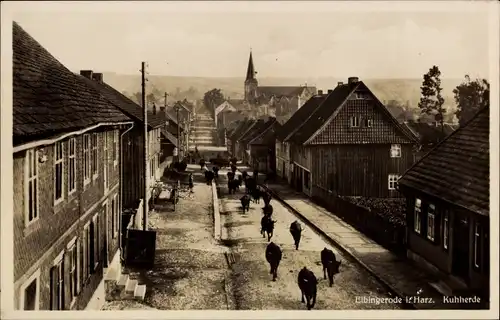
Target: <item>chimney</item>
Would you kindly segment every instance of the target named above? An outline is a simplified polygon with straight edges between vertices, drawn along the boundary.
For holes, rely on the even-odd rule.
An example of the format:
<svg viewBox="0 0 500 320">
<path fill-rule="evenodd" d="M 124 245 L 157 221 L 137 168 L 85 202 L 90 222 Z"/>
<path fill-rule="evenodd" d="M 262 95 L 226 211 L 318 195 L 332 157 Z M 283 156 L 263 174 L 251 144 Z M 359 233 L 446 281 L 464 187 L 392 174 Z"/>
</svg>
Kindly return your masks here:
<svg viewBox="0 0 500 320">
<path fill-rule="evenodd" d="M 81 75 L 87 78 L 92 80 L 93 71 L 91 70 L 81 70 L 80 72 L 80 76 Z"/>
<path fill-rule="evenodd" d="M 334 91 L 332 89 L 328 89 L 327 93 L 328 91 L 328 94 L 330 94 Z"/>
<path fill-rule="evenodd" d="M 342 86 L 343 84 L 343 82 L 338 82 L 338 86 Z"/>
<path fill-rule="evenodd" d="M 348 84 L 353 84 L 358 82 L 359 80 L 359 78 L 357 77 L 349 77 L 348 80 Z"/>
<path fill-rule="evenodd" d="M 92 79 L 97 82 L 99 83 L 103 83 L 103 73 L 93 73 L 92 75 Z"/>
<path fill-rule="evenodd" d="M 318 90 L 318 95 L 323 95 L 323 90 Z"/>
</svg>

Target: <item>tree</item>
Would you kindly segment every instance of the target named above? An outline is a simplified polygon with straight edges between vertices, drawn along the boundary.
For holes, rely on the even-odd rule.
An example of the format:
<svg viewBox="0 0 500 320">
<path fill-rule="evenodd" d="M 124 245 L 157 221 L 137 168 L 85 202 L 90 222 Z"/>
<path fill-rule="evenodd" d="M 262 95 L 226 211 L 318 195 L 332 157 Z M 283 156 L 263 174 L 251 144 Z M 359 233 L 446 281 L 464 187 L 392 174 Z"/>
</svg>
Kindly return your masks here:
<svg viewBox="0 0 500 320">
<path fill-rule="evenodd" d="M 440 123 L 442 132 L 444 132 L 444 116 L 447 110 L 443 107 L 444 99 L 441 93 L 442 92 L 441 81 L 440 77 L 441 73 L 438 67 L 434 65 L 432 68 L 430 68 L 428 73 L 424 74 L 421 89 L 421 97 L 418 106 L 421 110 L 421 114 L 433 115 L 436 122 Z"/>
<path fill-rule="evenodd" d="M 221 104 L 225 101 L 224 95 L 222 94 L 221 89 L 217 89 L 215 88 L 205 93 L 204 96 L 203 101 L 205 106 L 215 115 L 215 108 Z"/>
<path fill-rule="evenodd" d="M 457 103 L 457 109 L 455 114 L 461 126 L 473 117 L 479 109 L 485 106 L 489 106 L 489 97 L 490 83 L 485 79 L 477 79 L 472 82 L 468 75 L 465 75 L 465 80 L 453 90 L 455 102 Z"/>
</svg>

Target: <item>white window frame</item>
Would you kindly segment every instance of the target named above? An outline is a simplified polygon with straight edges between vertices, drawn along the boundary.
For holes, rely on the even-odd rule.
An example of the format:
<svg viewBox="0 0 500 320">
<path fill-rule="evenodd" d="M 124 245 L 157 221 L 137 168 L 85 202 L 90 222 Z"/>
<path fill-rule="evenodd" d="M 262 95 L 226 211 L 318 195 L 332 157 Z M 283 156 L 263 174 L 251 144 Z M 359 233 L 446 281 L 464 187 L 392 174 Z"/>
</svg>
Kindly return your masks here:
<svg viewBox="0 0 500 320">
<path fill-rule="evenodd" d="M 91 163 L 94 165 L 91 165 L 91 175 L 94 181 L 95 180 L 96 180 L 98 176 L 99 165 L 99 155 L 98 151 L 99 141 L 99 136 L 97 132 L 93 132 L 95 133 L 92 133 L 91 142 Z"/>
<path fill-rule="evenodd" d="M 99 259 L 101 258 L 100 253 L 100 247 L 101 243 L 100 234 L 100 223 L 99 212 L 98 212 L 93 216 L 92 220 L 94 231 L 94 239 L 92 239 L 93 244 L 94 248 L 94 262 L 93 271 L 96 270 L 99 264 Z M 107 206 L 107 202 L 104 202 L 106 203 L 102 204 Z"/>
<path fill-rule="evenodd" d="M 71 300 L 70 304 L 71 308 L 74 304 L 79 293 L 79 277 L 80 279 L 79 270 L 79 262 L 80 258 L 79 251 L 79 247 L 76 235 L 67 245 L 67 252 L 69 260 L 69 266 L 68 270 L 70 293 Z M 76 261 L 74 259 L 76 255 Z M 72 278 L 76 276 L 76 279 Z"/>
<path fill-rule="evenodd" d="M 104 141 L 103 150 L 104 156 L 103 154 L 104 162 L 103 175 L 104 185 L 104 189 L 106 193 L 109 189 L 109 166 L 108 159 L 109 155 L 108 148 L 108 132 L 104 132 Z"/>
<path fill-rule="evenodd" d="M 392 144 L 391 146 L 390 153 L 390 157 L 393 158 L 400 158 L 402 155 L 401 145 L 399 144 Z"/>
<path fill-rule="evenodd" d="M 355 99 L 359 100 L 364 99 L 364 97 L 363 93 L 357 92 L 355 92 Z"/>
<path fill-rule="evenodd" d="M 414 214 L 414 231 L 419 234 L 421 234 L 421 227 L 422 223 L 421 219 L 422 207 L 422 203 L 421 199 L 417 198 L 415 199 Z"/>
<path fill-rule="evenodd" d="M 388 190 L 396 190 L 397 183 L 400 178 L 400 175 L 394 174 L 389 174 L 388 177 Z"/>
<path fill-rule="evenodd" d="M 91 135 L 89 134 L 84 134 L 83 137 L 83 162 L 84 170 L 83 174 L 84 178 L 84 185 L 86 185 L 90 183 L 92 175 L 91 170 Z"/>
<path fill-rule="evenodd" d="M 76 191 L 77 187 L 77 173 L 76 152 L 76 139 L 71 137 L 68 141 L 68 195 L 72 194 Z M 72 185 L 71 176 L 70 172 L 73 171 L 73 187 Z"/>
<path fill-rule="evenodd" d="M 373 122 L 371 118 L 366 118 L 366 127 L 367 127 L 371 128 L 373 124 Z"/>
<path fill-rule="evenodd" d="M 118 164 L 118 156 L 119 150 L 118 145 L 119 147 L 118 140 L 118 130 L 114 130 L 113 133 L 113 150 L 114 148 L 113 155 L 113 161 L 115 168 Z"/>
<path fill-rule="evenodd" d="M 89 267 L 90 259 L 90 246 L 91 242 L 90 241 L 90 221 L 84 226 L 83 231 L 82 243 L 83 247 L 83 258 L 84 258 L 82 262 L 83 264 L 83 274 L 82 276 L 84 285 L 87 282 L 91 275 L 91 271 Z"/>
<path fill-rule="evenodd" d="M 480 227 L 480 223 L 476 222 L 474 228 L 474 265 L 476 268 L 480 268 L 480 260 L 479 262 L 480 257 L 479 253 L 480 247 L 479 247 L 481 236 Z"/>
<path fill-rule="evenodd" d="M 350 119 L 350 127 L 355 128 L 359 127 L 359 117 L 355 116 L 352 116 Z"/>
<path fill-rule="evenodd" d="M 64 165 L 64 153 L 65 149 L 64 146 L 64 142 L 56 142 L 53 147 L 54 153 L 54 165 L 53 169 L 54 175 L 53 177 L 54 181 L 54 206 L 55 206 L 63 202 L 65 198 L 64 191 L 65 184 Z M 60 180 L 61 186 L 61 196 L 60 198 L 56 198 L 57 181 L 56 176 L 57 178 L 57 169 L 56 169 L 59 164 L 61 167 L 61 175 Z M 61 158 L 58 159 L 58 147 L 60 147 Z"/>
<path fill-rule="evenodd" d="M 435 219 L 436 215 L 435 214 L 435 209 L 436 211 L 435 205 L 431 204 L 429 204 L 427 210 L 427 239 L 434 241 L 435 239 L 435 224 L 436 220 Z"/>
<path fill-rule="evenodd" d="M 25 310 L 24 307 L 25 302 L 26 298 L 26 289 L 34 282 L 32 281 L 36 281 L 35 307 L 34 310 L 39 310 L 40 290 L 40 277 L 41 273 L 40 269 L 38 269 L 21 285 L 19 293 L 20 295 L 19 306 L 19 310 Z"/>
<path fill-rule="evenodd" d="M 53 261 L 52 267 L 49 272 L 52 272 L 52 268 L 56 267 L 60 268 L 58 270 L 58 280 L 57 278 L 58 284 L 59 284 L 57 288 L 58 292 L 57 292 L 59 300 L 58 301 L 61 305 L 61 300 L 62 302 L 62 306 L 57 306 L 60 307 L 56 311 L 64 310 L 65 285 L 64 272 L 64 260 L 65 252 L 63 249 L 57 256 Z M 55 288 L 52 288 L 52 282 L 50 282 L 50 296 L 52 299 L 52 290 Z M 52 302 L 51 304 L 51 310 L 55 310 L 53 309 L 52 308 Z"/>
<path fill-rule="evenodd" d="M 443 247 L 444 249 L 448 249 L 449 241 L 449 214 L 447 210 L 443 212 Z"/>
<path fill-rule="evenodd" d="M 25 179 L 24 187 L 25 199 L 24 203 L 25 223 L 25 228 L 31 224 L 39 219 L 39 183 L 38 174 L 39 170 L 38 165 L 38 150 L 30 149 L 26 151 L 25 159 L 24 172 L 24 181 Z M 37 184 L 33 189 L 33 195 L 31 198 L 32 209 L 33 209 L 32 219 L 30 221 L 30 196 L 29 183 L 31 182 Z"/>
</svg>

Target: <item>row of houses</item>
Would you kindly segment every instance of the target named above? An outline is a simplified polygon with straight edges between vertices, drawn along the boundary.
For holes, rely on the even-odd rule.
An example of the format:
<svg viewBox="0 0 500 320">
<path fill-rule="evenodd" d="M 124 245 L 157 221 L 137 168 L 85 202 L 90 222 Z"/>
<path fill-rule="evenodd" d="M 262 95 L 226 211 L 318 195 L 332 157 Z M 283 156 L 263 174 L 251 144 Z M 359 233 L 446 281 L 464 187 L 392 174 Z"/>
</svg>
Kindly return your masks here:
<svg viewBox="0 0 500 320">
<path fill-rule="evenodd" d="M 136 211 L 135 228 L 141 228 L 142 201 L 151 201 L 153 187 L 162 174 L 162 169 L 171 161 L 178 139 L 171 131 L 175 131 L 174 121 L 163 110 L 148 112 L 147 158 L 144 157 L 144 109 L 107 84 L 101 73 L 84 70 L 77 74 L 70 71 L 15 22 L 13 28 L 13 165 L 14 185 L 14 301 L 18 310 L 77 310 L 99 308 L 105 300 L 104 279 L 118 282 L 121 274 L 124 247 L 123 234 L 128 221 L 123 221 L 123 211 Z M 146 289 L 142 287 L 134 291 L 142 298 Z"/>
<path fill-rule="evenodd" d="M 274 126 L 262 119 L 245 119 L 228 126 L 226 138 L 228 150 L 238 158 L 262 171 L 265 162 L 267 171 L 274 172 L 297 190 L 326 204 L 335 202 L 339 197 L 374 198 L 406 198 L 406 240 L 407 256 L 443 278 L 447 288 L 470 289 L 476 290 L 488 288 L 489 274 L 489 109 L 485 108 L 467 125 L 459 129 L 447 124 L 442 128 L 432 124 L 409 121 L 399 123 L 363 82 L 356 77 L 350 77 L 347 83 L 339 82 L 335 88 L 324 93 L 322 90 L 308 100 L 282 125 Z M 266 140 L 257 140 L 266 146 L 268 155 L 275 154 L 273 161 L 260 161 L 255 149 L 252 154 L 254 131 L 261 131 L 260 137 L 266 136 Z M 267 127 L 261 127 L 264 122 Z"/>
</svg>

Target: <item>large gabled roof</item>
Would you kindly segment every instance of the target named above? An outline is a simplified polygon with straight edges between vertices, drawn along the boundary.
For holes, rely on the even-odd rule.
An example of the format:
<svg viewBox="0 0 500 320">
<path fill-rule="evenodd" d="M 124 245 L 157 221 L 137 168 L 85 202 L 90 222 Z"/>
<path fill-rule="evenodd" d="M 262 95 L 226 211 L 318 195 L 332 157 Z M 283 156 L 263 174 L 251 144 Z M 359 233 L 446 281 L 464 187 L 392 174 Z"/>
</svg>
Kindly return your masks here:
<svg viewBox="0 0 500 320">
<path fill-rule="evenodd" d="M 53 56 L 21 27 L 14 21 L 13 28 L 13 137 L 14 145 L 51 137 L 61 134 L 84 129 L 98 124 L 127 122 L 132 121 L 96 90 L 68 69 Z"/>
<path fill-rule="evenodd" d="M 451 134 L 411 167 L 402 177 L 398 183 L 404 186 L 410 187 L 469 210 L 478 214 L 489 216 L 489 193 L 490 188 L 489 177 L 490 164 L 489 159 L 489 124 L 490 120 L 489 107 L 483 107 L 468 123 Z"/>
</svg>

